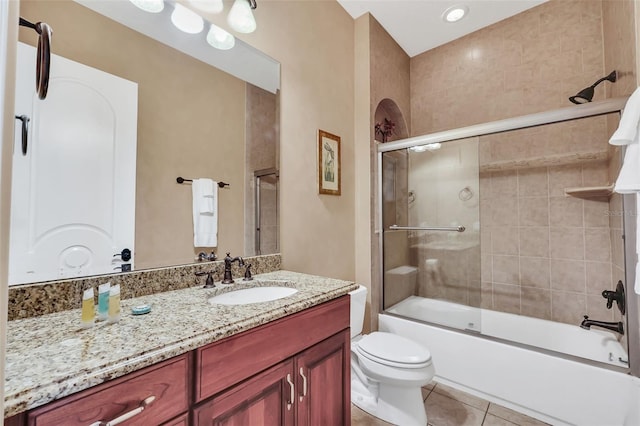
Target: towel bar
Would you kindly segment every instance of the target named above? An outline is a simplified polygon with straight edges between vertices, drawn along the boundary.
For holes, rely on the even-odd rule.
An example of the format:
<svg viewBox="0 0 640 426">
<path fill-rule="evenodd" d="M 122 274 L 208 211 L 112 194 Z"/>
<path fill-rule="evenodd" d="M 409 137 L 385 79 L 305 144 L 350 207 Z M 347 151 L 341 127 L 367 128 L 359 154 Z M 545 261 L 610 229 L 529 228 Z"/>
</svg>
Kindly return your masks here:
<svg viewBox="0 0 640 426">
<path fill-rule="evenodd" d="M 186 179 L 181 177 L 177 177 L 176 179 L 177 183 L 181 184 L 185 182 L 191 182 L 194 180 L 192 179 Z M 230 186 L 230 184 L 223 182 L 217 182 L 217 184 L 219 188 L 223 188 L 227 186 Z"/>
</svg>

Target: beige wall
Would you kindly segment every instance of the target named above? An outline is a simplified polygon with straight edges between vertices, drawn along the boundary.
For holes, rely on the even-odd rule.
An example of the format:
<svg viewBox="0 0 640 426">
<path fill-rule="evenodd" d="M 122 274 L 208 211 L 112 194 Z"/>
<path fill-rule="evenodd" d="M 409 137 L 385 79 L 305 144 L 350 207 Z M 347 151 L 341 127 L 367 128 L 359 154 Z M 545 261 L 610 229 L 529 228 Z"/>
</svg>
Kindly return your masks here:
<svg viewBox="0 0 640 426">
<path fill-rule="evenodd" d="M 409 136 L 410 128 L 410 58 L 384 29 L 374 17 L 367 15 L 369 22 L 370 56 L 369 60 L 370 70 L 370 82 L 369 141 L 375 140 L 374 126 L 385 118 L 389 119 L 396 124 L 395 133 L 387 140 L 391 141 Z M 373 330 L 377 328 L 377 314 L 382 301 L 382 279 L 380 272 L 382 259 L 378 257 L 379 247 L 378 238 L 371 240 L 372 255 L 371 324 Z M 393 259 L 385 259 L 385 269 L 409 263 L 407 238 L 404 232 L 383 234 L 388 253 L 393 253 Z M 372 188 L 370 202 L 373 214 L 369 216 L 377 221 L 377 182 L 378 168 L 376 147 L 370 144 L 370 184 Z M 406 204 L 400 200 L 395 206 L 402 222 L 406 221 Z M 397 168 L 406 168 L 406 157 L 395 157 Z M 406 172 L 402 181 L 396 182 L 400 188 L 406 187 Z M 372 230 L 373 232 L 377 222 L 373 222 Z"/>
<path fill-rule="evenodd" d="M 208 177 L 230 183 L 232 187 L 219 191 L 219 252 L 244 253 L 244 159 L 245 83 L 240 80 L 101 16 L 71 1 L 21 1 L 21 15 L 31 21 L 45 21 L 54 28 L 53 53 L 138 83 L 138 141 L 137 156 L 135 261 L 137 269 L 194 262 L 193 238 L 191 185 L 177 185 L 176 176 L 188 178 Z M 33 30 L 21 28 L 19 40 L 32 44 L 36 41 Z"/>
<path fill-rule="evenodd" d="M 281 248 L 283 268 L 345 279 L 354 279 L 355 219 L 354 90 L 354 21 L 336 1 L 266 1 L 260 1 L 255 13 L 258 26 L 256 31 L 241 38 L 281 63 L 280 125 L 281 199 Z M 342 170 L 342 196 L 318 195 L 317 170 L 317 132 L 319 128 L 341 137 Z"/>
<path fill-rule="evenodd" d="M 372 199 L 375 192 L 375 180 L 372 174 L 372 163 L 375 158 L 375 151 L 371 146 L 372 135 L 371 131 L 370 72 L 370 20 L 368 15 L 363 15 L 355 21 L 355 33 L 354 38 L 355 52 L 355 73 L 357 77 L 355 81 L 354 106 L 355 113 L 354 134 L 355 168 L 355 231 L 354 237 L 355 243 L 355 281 L 367 287 L 369 301 L 374 299 L 372 292 L 378 290 L 379 286 L 372 286 L 376 281 L 372 280 L 373 270 L 375 264 L 372 260 L 377 259 L 375 225 L 375 205 Z M 364 331 L 368 332 L 371 327 L 371 321 L 365 318 Z"/>
</svg>

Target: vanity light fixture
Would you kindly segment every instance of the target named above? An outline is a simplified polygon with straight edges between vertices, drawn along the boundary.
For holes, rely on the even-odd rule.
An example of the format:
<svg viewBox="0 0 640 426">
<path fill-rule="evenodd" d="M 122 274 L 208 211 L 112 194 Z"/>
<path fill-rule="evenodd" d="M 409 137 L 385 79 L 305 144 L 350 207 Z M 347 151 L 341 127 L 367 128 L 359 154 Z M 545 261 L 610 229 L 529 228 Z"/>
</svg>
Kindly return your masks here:
<svg viewBox="0 0 640 426">
<path fill-rule="evenodd" d="M 201 11 L 214 14 L 220 13 L 223 9 L 223 4 L 222 0 L 189 0 L 189 3 L 195 8 Z"/>
<path fill-rule="evenodd" d="M 178 29 L 186 33 L 193 34 L 198 34 L 204 29 L 204 22 L 203 18 L 194 12 L 178 3 L 176 3 L 175 8 L 171 15 L 171 20 Z"/>
<path fill-rule="evenodd" d="M 211 23 L 209 31 L 206 37 L 208 43 L 215 48 L 222 50 L 228 50 L 234 47 L 235 43 L 235 37 L 228 32 L 221 28 Z"/>
<path fill-rule="evenodd" d="M 255 0 L 235 0 L 227 18 L 227 20 L 232 29 L 241 33 L 252 33 L 256 28 L 256 22 L 251 9 L 256 9 L 257 5 Z"/>
<path fill-rule="evenodd" d="M 453 23 L 461 20 L 466 15 L 468 11 L 468 7 L 463 5 L 457 5 L 447 8 L 442 16 L 443 20 L 448 23 Z"/>
<path fill-rule="evenodd" d="M 131 3 L 140 9 L 152 13 L 157 13 L 161 12 L 164 8 L 164 0 L 129 0 Z"/>
</svg>

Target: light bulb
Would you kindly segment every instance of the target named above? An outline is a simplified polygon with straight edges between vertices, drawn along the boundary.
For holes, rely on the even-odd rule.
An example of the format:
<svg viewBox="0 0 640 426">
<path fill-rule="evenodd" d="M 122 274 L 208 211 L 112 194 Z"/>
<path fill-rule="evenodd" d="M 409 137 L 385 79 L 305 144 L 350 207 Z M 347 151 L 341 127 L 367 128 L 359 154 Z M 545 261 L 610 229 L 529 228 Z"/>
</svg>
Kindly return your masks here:
<svg viewBox="0 0 640 426">
<path fill-rule="evenodd" d="M 228 15 L 228 24 L 236 31 L 243 33 L 250 33 L 256 30 L 256 23 L 248 0 L 235 0 L 235 1 Z"/>
<path fill-rule="evenodd" d="M 171 16 L 171 20 L 176 27 L 182 31 L 191 34 L 196 34 L 201 32 L 204 27 L 204 22 L 202 17 L 178 3 L 176 3 L 175 8 Z"/>
<path fill-rule="evenodd" d="M 206 39 L 209 44 L 214 47 L 221 50 L 228 50 L 234 47 L 235 43 L 235 37 L 226 31 L 219 27 L 211 23 L 210 29 L 207 35 Z"/>
<path fill-rule="evenodd" d="M 456 22 L 460 20 L 465 16 L 468 11 L 468 7 L 459 5 L 457 6 L 453 6 L 449 8 L 443 13 L 442 17 L 446 22 L 451 23 Z"/>
<path fill-rule="evenodd" d="M 163 0 L 130 0 L 131 3 L 142 10 L 152 13 L 157 13 L 161 12 L 164 8 L 164 4 Z"/>
<path fill-rule="evenodd" d="M 195 8 L 204 12 L 215 14 L 220 13 L 223 9 L 223 4 L 222 0 L 189 0 L 189 3 L 193 5 Z"/>
</svg>

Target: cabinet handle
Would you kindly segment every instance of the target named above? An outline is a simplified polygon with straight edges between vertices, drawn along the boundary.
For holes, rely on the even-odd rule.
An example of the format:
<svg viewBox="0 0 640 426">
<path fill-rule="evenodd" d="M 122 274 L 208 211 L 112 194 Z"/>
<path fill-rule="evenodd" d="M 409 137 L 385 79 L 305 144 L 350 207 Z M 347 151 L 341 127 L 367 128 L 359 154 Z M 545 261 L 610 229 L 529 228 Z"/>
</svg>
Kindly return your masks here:
<svg viewBox="0 0 640 426">
<path fill-rule="evenodd" d="M 307 394 L 307 379 L 305 375 L 304 376 L 304 371 L 302 367 L 301 367 L 299 371 L 301 378 L 302 376 L 303 382 L 303 391 L 301 396 L 300 397 L 300 401 L 304 400 L 303 399 Z"/>
<path fill-rule="evenodd" d="M 138 407 L 110 421 L 105 422 L 103 421 L 99 421 L 91 424 L 90 426 L 114 426 L 124 422 L 141 413 L 157 398 L 154 396 L 150 396 L 143 400 Z"/>
<path fill-rule="evenodd" d="M 295 400 L 295 388 L 294 384 L 291 379 L 291 375 L 289 374 L 288 373 L 286 379 L 290 386 L 290 399 L 287 403 L 287 410 L 290 410 Z"/>
</svg>

